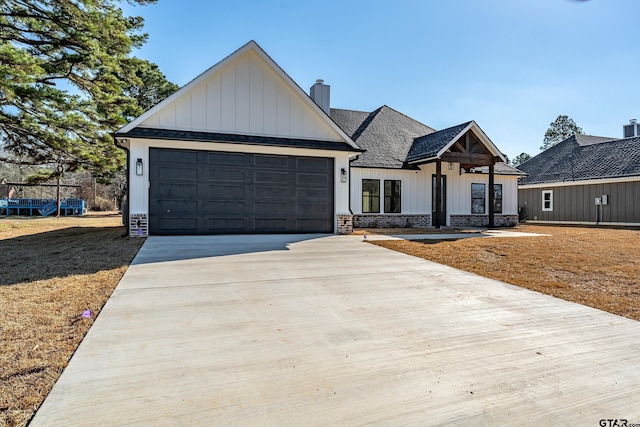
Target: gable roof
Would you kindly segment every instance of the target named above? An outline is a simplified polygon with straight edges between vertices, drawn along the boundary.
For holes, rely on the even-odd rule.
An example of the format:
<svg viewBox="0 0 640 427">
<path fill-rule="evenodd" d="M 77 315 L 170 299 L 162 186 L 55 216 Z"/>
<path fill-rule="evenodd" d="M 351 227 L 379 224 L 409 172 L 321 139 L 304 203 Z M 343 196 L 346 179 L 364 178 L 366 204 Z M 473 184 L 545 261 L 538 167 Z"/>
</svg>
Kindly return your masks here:
<svg viewBox="0 0 640 427">
<path fill-rule="evenodd" d="M 407 163 L 418 163 L 442 157 L 450 148 L 468 132 L 472 132 L 493 156 L 500 158 L 504 163 L 506 160 L 504 156 L 476 123 L 472 120 L 425 136 L 416 140 L 415 143 L 407 157 Z"/>
<path fill-rule="evenodd" d="M 174 93 L 117 131 L 115 137 L 134 137 L 136 128 L 150 128 L 162 131 L 167 135 L 174 131 L 179 131 L 187 137 L 189 132 L 214 135 L 221 134 L 241 134 L 255 136 L 332 141 L 338 145 L 345 144 L 355 152 L 362 151 L 351 139 L 266 53 L 256 42 L 252 40 L 198 76 Z M 254 109 L 258 108 L 267 110 L 262 103 L 267 97 L 267 91 L 273 92 L 272 99 L 278 98 L 278 108 L 269 110 L 269 113 L 278 114 L 277 110 L 285 108 L 285 113 L 290 110 L 292 115 L 302 115 L 295 124 L 296 130 L 283 134 L 276 127 L 275 120 L 264 119 L 259 127 L 247 122 L 249 115 L 253 114 L 259 119 L 262 115 L 255 115 Z M 225 114 L 236 114 L 236 120 L 226 120 L 225 126 L 225 120 L 219 119 L 217 125 L 211 126 L 203 110 L 192 106 L 208 105 L 212 102 L 213 107 Z M 220 109 L 220 101 L 210 100 L 224 95 L 228 87 L 233 95 L 241 89 L 243 93 L 237 96 L 242 98 L 236 106 L 230 109 Z M 252 86 L 256 83 L 272 85 L 257 93 L 255 104 L 247 104 Z M 278 88 L 285 92 L 287 97 L 281 106 L 282 96 Z M 189 122 L 201 121 L 199 126 L 189 126 Z M 264 70 L 264 78 L 253 73 Z M 209 88 L 215 80 L 215 87 L 209 94 Z M 292 120 L 288 115 L 277 120 Z M 266 127 L 272 128 L 270 132 L 265 131 Z M 224 77 L 225 82 L 216 81 Z"/>
<path fill-rule="evenodd" d="M 407 155 L 413 144 L 415 138 L 434 132 L 434 129 L 385 105 L 370 113 L 359 111 L 336 109 L 331 109 L 331 118 L 361 147 L 366 150 L 359 158 L 351 163 L 352 166 L 387 168 L 402 168 L 405 163 Z"/>
<path fill-rule="evenodd" d="M 593 137 L 582 135 L 574 135 L 523 163 L 518 168 L 529 175 L 520 181 L 520 185 L 580 181 L 594 179 L 604 179 L 640 176 L 640 137 L 611 140 L 603 137 Z M 601 138 L 601 142 L 595 142 L 595 138 Z"/>
<path fill-rule="evenodd" d="M 416 139 L 407 156 L 407 161 L 410 162 L 418 161 L 430 158 L 437 157 L 439 152 L 445 147 L 447 147 L 451 142 L 462 134 L 472 122 L 467 122 L 462 124 L 458 125 L 439 131 L 430 134 Z"/>
</svg>

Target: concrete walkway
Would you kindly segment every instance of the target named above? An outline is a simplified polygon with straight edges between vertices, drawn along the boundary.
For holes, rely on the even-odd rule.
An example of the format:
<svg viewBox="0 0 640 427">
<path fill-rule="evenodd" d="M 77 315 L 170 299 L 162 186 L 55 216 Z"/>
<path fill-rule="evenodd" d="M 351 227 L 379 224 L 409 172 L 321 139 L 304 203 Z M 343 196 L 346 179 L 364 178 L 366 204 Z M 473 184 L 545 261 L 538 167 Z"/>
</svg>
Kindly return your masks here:
<svg viewBox="0 0 640 427">
<path fill-rule="evenodd" d="M 442 233 L 406 234 L 383 235 L 379 234 L 367 234 L 365 240 L 449 240 L 454 240 L 466 238 L 489 237 L 531 237 L 550 236 L 547 234 L 543 234 L 515 231 L 503 229 L 496 229 L 494 230 L 484 230 L 461 232 Z"/>
<path fill-rule="evenodd" d="M 600 419 L 624 418 L 630 423 L 640 423 L 640 323 L 368 244 L 359 236 L 306 236 L 153 237 L 149 238 L 34 419 L 31 426 L 267 425 L 532 425 L 599 425 Z"/>
</svg>

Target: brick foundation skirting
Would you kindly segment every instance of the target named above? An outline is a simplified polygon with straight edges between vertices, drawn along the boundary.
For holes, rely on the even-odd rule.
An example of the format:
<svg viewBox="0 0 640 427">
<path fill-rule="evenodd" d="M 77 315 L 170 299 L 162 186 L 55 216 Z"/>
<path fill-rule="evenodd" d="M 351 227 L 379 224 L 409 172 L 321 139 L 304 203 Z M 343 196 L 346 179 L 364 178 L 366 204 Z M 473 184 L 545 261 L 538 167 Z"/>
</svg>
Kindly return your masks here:
<svg viewBox="0 0 640 427">
<path fill-rule="evenodd" d="M 469 227 L 486 227 L 489 223 L 489 215 L 450 215 L 450 226 L 454 227 L 458 226 Z M 519 220 L 518 215 L 496 215 L 494 217 L 494 225 L 497 227 L 510 227 L 518 225 Z"/>
<path fill-rule="evenodd" d="M 422 227 L 426 227 L 430 226 L 431 219 L 431 215 L 401 215 L 363 214 L 358 214 L 353 216 L 353 226 L 357 228 L 363 228 L 367 227 L 374 228 L 401 228 Z"/>
<path fill-rule="evenodd" d="M 353 215 L 347 214 L 338 214 L 337 217 L 337 233 L 341 235 L 351 234 L 353 230 Z"/>
</svg>

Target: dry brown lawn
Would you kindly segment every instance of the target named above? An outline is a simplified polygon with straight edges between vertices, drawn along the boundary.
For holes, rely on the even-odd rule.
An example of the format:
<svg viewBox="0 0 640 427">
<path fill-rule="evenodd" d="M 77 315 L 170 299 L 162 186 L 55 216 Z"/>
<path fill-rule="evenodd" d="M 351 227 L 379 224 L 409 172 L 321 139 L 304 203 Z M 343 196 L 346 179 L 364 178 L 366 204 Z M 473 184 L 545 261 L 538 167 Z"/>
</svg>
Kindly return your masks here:
<svg viewBox="0 0 640 427">
<path fill-rule="evenodd" d="M 82 217 L 17 219 L 13 217 L 0 219 L 0 368 L 0 425 L 26 425 L 49 392 L 140 247 L 144 240 L 122 237 L 125 232 L 117 215 L 89 215 Z M 81 318 L 81 314 L 89 308 L 93 313 L 92 319 Z"/>
<path fill-rule="evenodd" d="M 640 321 L 640 230 L 541 226 L 525 225 L 517 227 L 514 231 L 547 234 L 551 236 L 506 238 L 470 238 L 451 241 L 439 240 L 405 241 L 370 241 L 374 244 L 467 271 L 596 308 Z M 366 230 L 373 233 L 381 230 Z"/>
</svg>

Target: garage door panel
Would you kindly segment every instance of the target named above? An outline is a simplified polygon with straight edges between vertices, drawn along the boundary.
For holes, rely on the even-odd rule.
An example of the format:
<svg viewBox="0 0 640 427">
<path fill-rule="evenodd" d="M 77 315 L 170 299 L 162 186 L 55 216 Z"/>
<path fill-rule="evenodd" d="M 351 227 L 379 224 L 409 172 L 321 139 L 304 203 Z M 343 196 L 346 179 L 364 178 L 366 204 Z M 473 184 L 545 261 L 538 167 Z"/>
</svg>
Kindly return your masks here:
<svg viewBox="0 0 640 427">
<path fill-rule="evenodd" d="M 327 189 L 315 188 L 299 188 L 296 190 L 297 194 L 297 200 L 300 202 L 315 201 L 320 200 L 329 201 L 329 192 Z"/>
<path fill-rule="evenodd" d="M 217 232 L 221 233 L 230 232 L 242 232 L 246 230 L 245 220 L 242 218 L 208 218 L 208 229 Z"/>
<path fill-rule="evenodd" d="M 263 155 L 254 155 L 254 166 L 258 168 L 269 168 L 281 170 L 285 170 L 288 169 L 289 158 L 285 156 Z"/>
<path fill-rule="evenodd" d="M 244 167 L 246 163 L 246 156 L 241 153 L 234 153 L 212 152 L 207 152 L 207 162 L 210 164 L 227 166 L 226 167 L 230 168 L 237 167 Z"/>
<path fill-rule="evenodd" d="M 269 171 L 255 171 L 254 174 L 254 182 L 258 183 L 273 184 L 278 184 L 287 185 L 289 178 L 289 173 L 285 171 L 281 172 Z"/>
<path fill-rule="evenodd" d="M 185 200 L 159 199 L 157 205 L 158 209 L 157 209 L 156 213 L 167 214 L 172 214 L 168 216 L 183 215 L 188 215 L 197 210 L 198 204 L 197 200 Z"/>
<path fill-rule="evenodd" d="M 316 173 L 312 174 L 306 173 L 297 173 L 296 176 L 296 182 L 297 186 L 301 186 L 315 188 L 326 188 L 328 184 L 328 179 L 327 175 Z"/>
<path fill-rule="evenodd" d="M 160 168 L 158 175 L 162 177 L 162 181 L 173 181 L 177 180 L 184 181 L 198 181 L 198 169 L 191 167 L 178 166 L 172 167 L 167 166 Z"/>
<path fill-rule="evenodd" d="M 239 185 L 208 185 L 208 193 L 207 195 L 209 199 L 226 199 L 230 198 L 237 199 L 244 199 L 246 187 Z"/>
<path fill-rule="evenodd" d="M 182 150 L 163 150 L 155 151 L 154 149 L 156 155 L 150 159 L 154 162 L 168 162 L 173 164 L 180 163 L 187 163 L 194 164 L 198 163 L 198 151 Z"/>
<path fill-rule="evenodd" d="M 208 175 L 209 181 L 224 182 L 245 182 L 245 173 L 243 169 L 230 168 L 226 167 L 219 167 L 221 168 L 208 169 Z"/>
<path fill-rule="evenodd" d="M 254 219 L 255 230 L 259 232 L 285 232 L 289 231 L 288 226 L 288 222 L 286 219 L 278 218 L 273 219 L 259 218 Z"/>
<path fill-rule="evenodd" d="M 198 186 L 195 184 L 183 184 L 162 182 L 156 184 L 153 188 L 153 196 L 160 198 L 190 199 L 198 197 Z"/>
<path fill-rule="evenodd" d="M 290 209 L 289 204 L 286 202 L 263 201 L 265 202 L 256 202 L 254 206 L 255 206 L 255 215 L 270 214 L 276 214 L 287 217 L 287 213 Z"/>
<path fill-rule="evenodd" d="M 207 214 L 215 216 L 221 215 L 224 216 L 245 216 L 245 203 L 241 201 L 227 201 L 223 202 L 215 201 L 207 201 L 207 208 L 206 210 Z"/>
<path fill-rule="evenodd" d="M 309 217 L 316 218 L 326 218 L 329 211 L 328 204 L 316 203 L 306 203 L 302 204 L 296 204 L 296 212 L 297 216 Z"/>
<path fill-rule="evenodd" d="M 208 152 L 204 151 L 150 148 L 150 234 L 271 233 L 332 232 L 334 219 L 333 205 L 334 165 L 333 159 L 241 153 Z"/>
<path fill-rule="evenodd" d="M 276 186 L 272 186 L 256 185 L 254 189 L 254 196 L 256 200 L 271 199 L 289 199 L 288 191 L 288 187 Z"/>
<path fill-rule="evenodd" d="M 183 218 L 159 218 L 155 221 L 155 226 L 160 232 L 171 233 L 178 231 L 179 232 L 189 232 L 197 229 L 197 218 L 181 217 Z M 154 225 L 152 222 L 151 226 Z"/>
</svg>

